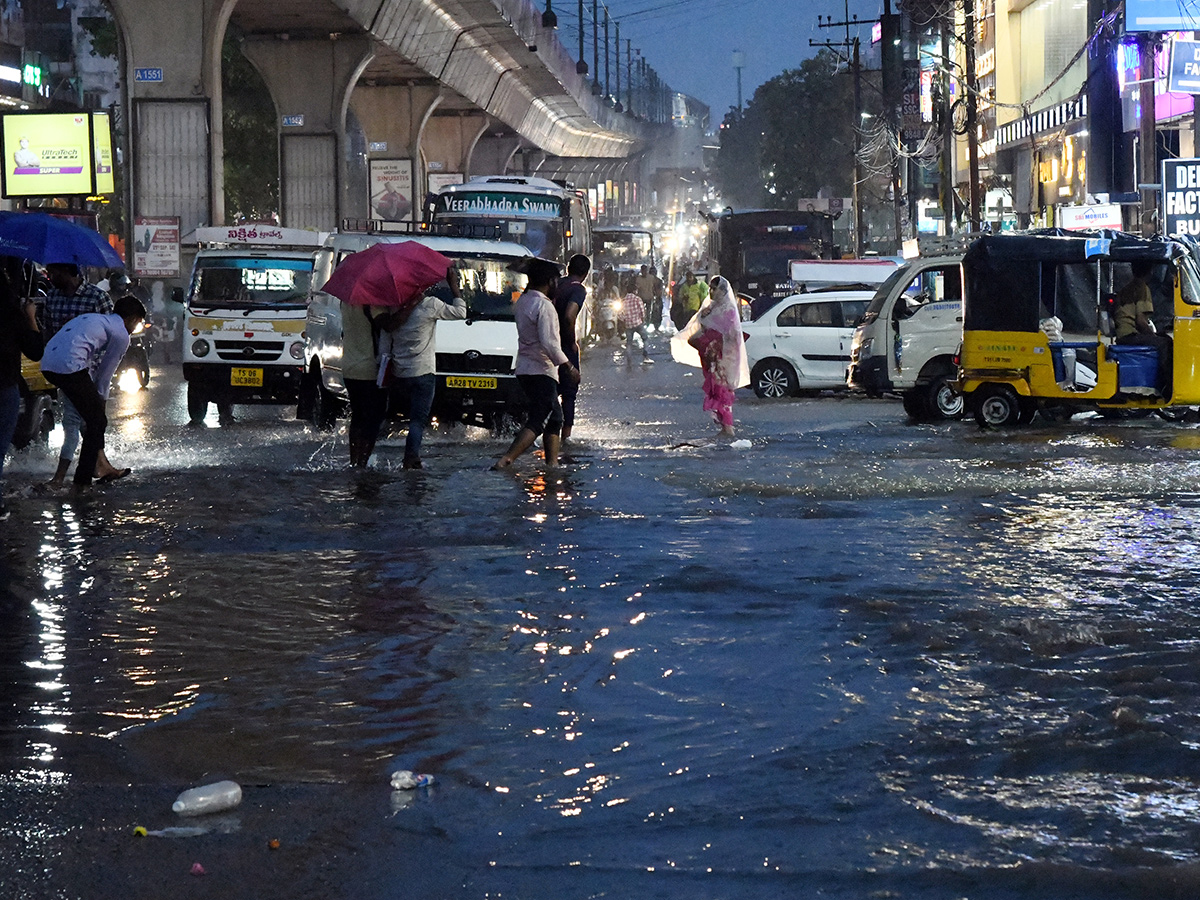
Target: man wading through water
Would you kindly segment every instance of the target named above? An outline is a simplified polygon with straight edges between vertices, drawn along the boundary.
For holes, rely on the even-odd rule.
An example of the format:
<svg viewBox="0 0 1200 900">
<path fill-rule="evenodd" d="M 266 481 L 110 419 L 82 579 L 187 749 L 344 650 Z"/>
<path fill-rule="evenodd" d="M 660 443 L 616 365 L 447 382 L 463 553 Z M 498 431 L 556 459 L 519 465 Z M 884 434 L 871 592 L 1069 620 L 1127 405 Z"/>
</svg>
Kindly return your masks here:
<svg viewBox="0 0 1200 900">
<path fill-rule="evenodd" d="M 507 468 L 535 442 L 539 433 L 543 435 L 543 450 L 547 466 L 557 467 L 563 414 L 558 394 L 559 366 L 566 364 L 566 377 L 579 381 L 579 371 L 568 359 L 560 344 L 558 316 L 549 298 L 555 291 L 560 271 L 558 263 L 535 257 L 523 265 L 529 281 L 515 308 L 518 337 L 518 356 L 515 373 L 528 402 L 528 413 L 525 425 L 517 435 L 506 453 L 491 467 L 495 470 Z"/>
</svg>

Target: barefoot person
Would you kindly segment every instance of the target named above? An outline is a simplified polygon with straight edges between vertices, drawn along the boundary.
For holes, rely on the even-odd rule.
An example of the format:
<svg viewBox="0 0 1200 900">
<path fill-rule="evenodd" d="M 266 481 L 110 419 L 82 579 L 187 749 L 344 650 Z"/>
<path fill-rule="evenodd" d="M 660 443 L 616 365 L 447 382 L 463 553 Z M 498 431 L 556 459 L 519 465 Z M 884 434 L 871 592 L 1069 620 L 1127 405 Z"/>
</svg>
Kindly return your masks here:
<svg viewBox="0 0 1200 900">
<path fill-rule="evenodd" d="M 591 263 L 587 255 L 575 254 L 568 262 L 567 279 L 558 283 L 553 299 L 559 321 L 560 344 L 569 361 L 559 369 L 558 390 L 563 413 L 561 436 L 563 442 L 569 439 L 574 425 L 576 402 L 581 379 L 569 377 L 569 368 L 573 366 L 577 372 L 581 370 L 580 348 L 577 335 L 577 319 L 587 300 L 587 292 L 584 283 L 591 269 Z"/>
<path fill-rule="evenodd" d="M 113 376 L 130 343 L 130 336 L 146 314 L 144 306 L 134 296 L 125 296 L 117 301 L 111 314 L 89 313 L 72 318 L 46 344 L 41 363 L 42 372 L 50 382 L 59 388 L 79 413 L 83 421 L 83 442 L 73 481 L 77 491 L 91 486 L 99 457 L 104 445 L 104 433 L 107 427 L 105 404 Z"/>
<path fill-rule="evenodd" d="M 35 361 L 42 358 L 43 342 L 36 316 L 36 305 L 23 299 L 15 285 L 20 285 L 20 261 L 5 257 L 2 262 L 15 265 L 5 265 L 0 269 L 0 520 L 7 516 L 3 495 L 3 470 L 4 458 L 12 441 L 18 421 L 21 402 L 21 355 Z"/>
<path fill-rule="evenodd" d="M 712 280 L 710 294 L 701 306 L 695 318 L 685 331 L 695 331 L 686 341 L 699 352 L 704 378 L 704 409 L 712 414 L 715 421 L 720 425 L 719 437 L 734 437 L 733 417 L 734 391 L 750 382 L 737 300 L 728 281 L 719 276 Z"/>
<path fill-rule="evenodd" d="M 517 435 L 508 450 L 492 467 L 497 470 L 507 468 L 535 442 L 539 432 L 543 437 L 543 448 L 546 465 L 557 466 L 563 415 L 558 393 L 559 366 L 566 366 L 566 377 L 578 380 L 580 371 L 571 363 L 561 348 L 558 317 L 549 296 L 554 294 L 560 271 L 557 263 L 545 259 L 535 258 L 526 264 L 527 286 L 515 306 L 518 335 L 518 357 L 515 374 L 528 402 L 528 413 L 525 425 Z"/>
</svg>

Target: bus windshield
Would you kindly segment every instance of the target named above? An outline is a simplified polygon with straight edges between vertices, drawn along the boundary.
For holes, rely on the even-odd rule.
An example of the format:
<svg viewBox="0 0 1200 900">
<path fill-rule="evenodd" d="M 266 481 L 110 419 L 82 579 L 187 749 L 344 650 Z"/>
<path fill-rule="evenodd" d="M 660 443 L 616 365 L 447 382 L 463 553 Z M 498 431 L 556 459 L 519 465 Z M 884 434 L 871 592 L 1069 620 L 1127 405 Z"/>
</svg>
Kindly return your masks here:
<svg viewBox="0 0 1200 900">
<path fill-rule="evenodd" d="M 593 264 L 600 270 L 607 264 L 617 271 L 637 270 L 643 265 L 650 266 L 655 264 L 653 253 L 653 241 L 650 232 L 603 232 L 598 230 L 594 234 L 594 255 Z"/>
<path fill-rule="evenodd" d="M 198 263 L 193 279 L 190 306 L 206 308 L 257 309 L 263 308 L 284 309 L 301 309 L 306 306 L 313 266 L 311 259 L 283 259 L 227 257 L 210 257 Z"/>
<path fill-rule="evenodd" d="M 481 226 L 500 229 L 500 240 L 516 243 L 526 247 L 535 255 L 550 259 L 557 259 L 561 256 L 564 239 L 564 228 L 560 219 L 524 219 L 520 218 L 500 219 L 481 216 L 465 216 L 441 214 L 435 214 L 435 221 L 471 226 Z"/>
</svg>

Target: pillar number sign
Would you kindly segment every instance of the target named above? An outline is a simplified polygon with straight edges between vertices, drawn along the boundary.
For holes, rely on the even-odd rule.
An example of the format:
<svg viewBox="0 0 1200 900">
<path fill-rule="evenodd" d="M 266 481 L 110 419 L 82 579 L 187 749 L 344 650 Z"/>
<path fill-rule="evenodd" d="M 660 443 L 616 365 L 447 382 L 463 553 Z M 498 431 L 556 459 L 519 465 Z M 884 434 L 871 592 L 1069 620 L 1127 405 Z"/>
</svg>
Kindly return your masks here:
<svg viewBox="0 0 1200 900">
<path fill-rule="evenodd" d="M 1200 236 L 1200 158 L 1164 160 L 1162 167 L 1163 233 L 1167 235 L 1185 235 Z"/>
</svg>

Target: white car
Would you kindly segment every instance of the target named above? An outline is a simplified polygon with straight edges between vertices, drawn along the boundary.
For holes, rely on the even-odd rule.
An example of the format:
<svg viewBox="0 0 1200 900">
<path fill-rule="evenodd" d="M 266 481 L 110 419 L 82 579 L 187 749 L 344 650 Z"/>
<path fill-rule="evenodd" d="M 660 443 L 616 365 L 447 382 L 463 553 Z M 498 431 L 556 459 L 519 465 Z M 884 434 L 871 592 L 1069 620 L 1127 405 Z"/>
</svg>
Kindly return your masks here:
<svg viewBox="0 0 1200 900">
<path fill-rule="evenodd" d="M 761 398 L 777 398 L 809 391 L 846 388 L 846 376 L 851 356 L 851 345 L 856 325 L 863 315 L 874 294 L 869 291 L 832 291 L 791 295 L 779 301 L 754 321 L 742 323 L 753 391 Z"/>
</svg>

